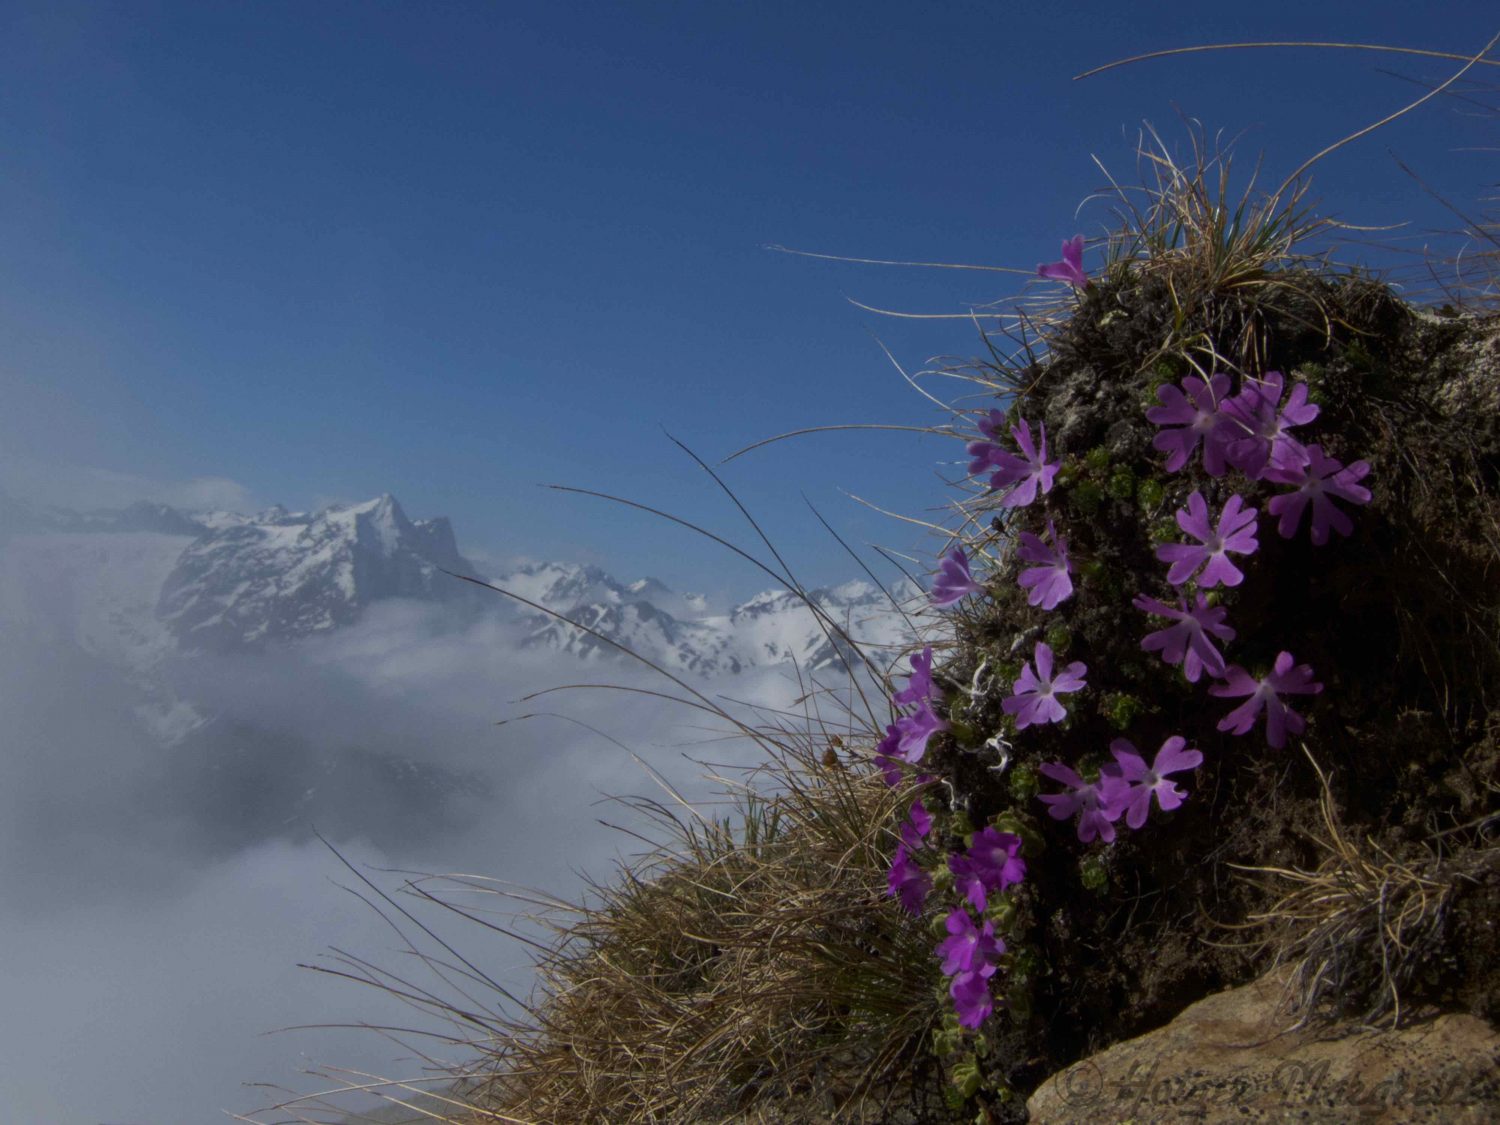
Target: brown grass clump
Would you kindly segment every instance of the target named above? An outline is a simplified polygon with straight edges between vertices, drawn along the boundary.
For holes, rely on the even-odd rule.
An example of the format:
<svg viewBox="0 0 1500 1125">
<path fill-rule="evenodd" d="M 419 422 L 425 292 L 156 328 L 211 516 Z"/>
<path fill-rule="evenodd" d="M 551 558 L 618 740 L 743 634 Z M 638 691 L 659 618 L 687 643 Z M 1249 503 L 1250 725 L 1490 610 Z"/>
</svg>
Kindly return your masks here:
<svg viewBox="0 0 1500 1125">
<path fill-rule="evenodd" d="M 546 997 L 531 1029 L 504 1035 L 489 1045 L 479 1071 L 491 1074 L 476 1104 L 536 1121 L 628 1122 L 737 1120 L 767 1105 L 818 1094 L 808 1105 L 850 1120 L 894 1120 L 893 1091 L 904 1087 L 908 1100 L 923 1037 L 939 1011 L 929 934 L 886 896 L 884 872 L 895 843 L 892 830 L 912 798 L 866 772 L 847 769 L 833 751 L 820 762 L 811 740 L 780 741 L 772 761 L 736 787 L 738 809 L 725 820 L 678 812 L 655 802 L 634 802 L 669 828 L 673 840 L 646 860 L 621 869 L 615 882 L 593 886 L 595 902 L 582 908 L 538 966 Z M 885 1092 L 874 1117 L 841 1109 L 849 1099 L 867 1099 L 873 1089 Z"/>
<path fill-rule="evenodd" d="M 1144 367 L 1175 357 L 1202 372 L 1229 366 L 1261 367 L 1269 322 L 1284 310 L 1295 310 L 1308 327 L 1329 333 L 1332 315 L 1311 280 L 1327 267 L 1327 256 L 1306 250 L 1338 225 L 1315 214 L 1309 199 L 1310 181 L 1289 184 L 1271 193 L 1258 192 L 1254 174 L 1237 190 L 1230 147 L 1208 142 L 1201 129 L 1189 129 L 1190 158 L 1182 160 L 1149 124 L 1137 150 L 1144 172 L 1142 186 L 1127 190 L 1111 180 L 1119 225 L 1109 247 L 1112 277 L 1119 280 L 1132 273 L 1137 283 L 1151 286 L 1170 315 L 1154 355 L 1145 358 Z"/>
<path fill-rule="evenodd" d="M 1262 931 L 1274 965 L 1290 964 L 1288 1007 L 1301 1025 L 1324 1016 L 1355 1017 L 1363 1024 L 1400 1026 L 1403 1014 L 1402 993 L 1417 978 L 1442 976 L 1444 950 L 1467 939 L 1453 932 L 1453 904 L 1464 892 L 1482 885 L 1481 877 L 1500 870 L 1500 849 L 1489 843 L 1465 846 L 1445 856 L 1429 841 L 1408 860 L 1399 859 L 1373 839 L 1353 840 L 1341 825 L 1327 777 L 1315 763 L 1322 789 L 1320 804 L 1324 832 L 1314 840 L 1326 858 L 1315 870 L 1269 866 L 1245 868 L 1271 903 L 1234 929 Z"/>
<path fill-rule="evenodd" d="M 616 1123 L 659 1122 L 948 1121 L 936 1066 L 925 1048 L 929 1033 L 941 1020 L 943 998 L 928 928 L 888 898 L 885 873 L 913 793 L 846 759 L 856 736 L 829 735 L 812 721 L 800 732 L 761 730 L 767 761 L 737 778 L 713 777 L 726 787 L 727 813 L 713 816 L 669 790 L 671 800 L 621 799 L 663 828 L 664 842 L 620 865 L 613 880 L 592 882 L 578 904 L 566 904 L 468 876 L 422 877 L 405 889 L 491 930 L 493 912 L 459 904 L 429 884 L 498 897 L 554 931 L 555 941 L 537 949 L 538 995 L 523 1005 L 361 875 L 425 972 L 399 975 L 344 953 L 338 969 L 307 966 L 377 987 L 452 1027 L 451 1035 L 383 1027 L 404 1043 L 423 1034 L 464 1061 L 446 1065 L 424 1050 L 425 1077 L 394 1080 L 330 1067 L 324 1075 L 340 1087 L 273 1105 L 278 1122 Z M 387 1110 L 347 1119 L 329 1099 L 358 1091 L 379 1096 Z M 427 936 L 414 941 L 399 919 Z"/>
</svg>

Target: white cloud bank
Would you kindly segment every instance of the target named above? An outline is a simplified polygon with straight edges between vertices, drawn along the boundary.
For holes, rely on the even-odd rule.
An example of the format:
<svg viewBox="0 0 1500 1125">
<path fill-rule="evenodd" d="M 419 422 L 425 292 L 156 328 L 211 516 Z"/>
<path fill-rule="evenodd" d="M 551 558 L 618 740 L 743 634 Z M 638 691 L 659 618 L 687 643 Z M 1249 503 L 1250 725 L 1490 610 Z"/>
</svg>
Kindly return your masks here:
<svg viewBox="0 0 1500 1125">
<path fill-rule="evenodd" d="M 0 1088 L 16 1121 L 196 1125 L 227 1109 L 244 1113 L 278 1099 L 243 1082 L 273 1083 L 306 1091 L 329 1083 L 297 1074 L 318 1062 L 406 1077 L 421 1070 L 375 1034 L 325 1030 L 262 1035 L 292 1024 L 411 1022 L 416 1017 L 373 992 L 294 968 L 334 945 L 394 969 L 411 968 L 390 930 L 334 882 L 355 882 L 309 831 L 317 827 L 356 864 L 424 871 L 467 871 L 566 895 L 579 890 L 578 870 L 607 877 L 613 858 L 639 846 L 598 821 L 629 819 L 619 806 L 599 807 L 603 795 L 652 792 L 652 782 L 627 752 L 587 727 L 615 735 L 691 796 L 711 791 L 687 753 L 716 761 L 752 761 L 756 749 L 717 741 L 702 715 L 653 697 L 607 690 L 567 691 L 516 704 L 529 691 L 587 681 L 680 690 L 624 663 L 581 664 L 552 652 L 518 648 L 511 626 L 485 616 L 459 632 L 442 631 L 439 616 L 419 604 L 387 604 L 356 626 L 278 655 L 196 660 L 168 669 L 176 688 L 223 719 L 173 752 L 164 752 L 135 717 L 136 689 L 118 670 L 63 643 L 0 631 L 0 892 L 0 993 L 8 1017 L 0 1023 Z M 529 977 L 526 951 L 473 925 L 456 927 L 429 911 L 424 920 L 441 926 L 509 987 L 525 991 Z M 704 687 L 737 698 L 790 700 L 796 684 L 782 673 L 764 672 Z M 548 717 L 495 725 L 526 711 L 566 713 L 574 722 Z M 398 762 L 415 762 L 420 774 L 407 777 Z M 400 878 L 373 875 L 386 888 Z"/>
</svg>

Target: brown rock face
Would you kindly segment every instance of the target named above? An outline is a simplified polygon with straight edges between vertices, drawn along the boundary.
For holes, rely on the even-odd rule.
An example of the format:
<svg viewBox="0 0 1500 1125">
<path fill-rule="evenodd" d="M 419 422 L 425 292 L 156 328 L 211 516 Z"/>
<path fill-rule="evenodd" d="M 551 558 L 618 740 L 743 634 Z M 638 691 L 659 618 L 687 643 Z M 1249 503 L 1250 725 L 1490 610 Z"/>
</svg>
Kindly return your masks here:
<svg viewBox="0 0 1500 1125">
<path fill-rule="evenodd" d="M 1166 1027 L 1116 1045 L 1047 1079 L 1027 1102 L 1032 1121 L 1041 1125 L 1112 1125 L 1185 1122 L 1472 1123 L 1500 1121 L 1500 1036 L 1487 1022 L 1467 1014 L 1445 1014 L 1393 1031 L 1363 1030 L 1348 1024 L 1288 1031 L 1289 1019 L 1279 1011 L 1284 976 L 1273 973 L 1251 984 L 1214 995 L 1188 1007 Z"/>
</svg>

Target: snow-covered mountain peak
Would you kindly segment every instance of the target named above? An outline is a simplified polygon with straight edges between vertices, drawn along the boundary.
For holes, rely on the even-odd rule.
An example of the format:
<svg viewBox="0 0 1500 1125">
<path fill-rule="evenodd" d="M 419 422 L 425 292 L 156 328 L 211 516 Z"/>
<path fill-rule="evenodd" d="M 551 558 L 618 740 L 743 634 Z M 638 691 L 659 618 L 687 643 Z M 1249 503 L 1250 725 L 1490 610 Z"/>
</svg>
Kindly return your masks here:
<svg viewBox="0 0 1500 1125">
<path fill-rule="evenodd" d="M 400 597 L 459 602 L 473 597 L 469 589 L 442 571 L 473 573 L 473 567 L 459 555 L 446 520 L 413 525 L 392 495 L 386 494 L 359 504 L 329 507 L 315 514 L 290 513 L 279 506 L 237 523 L 226 521 L 208 530 L 186 548 L 163 587 L 157 613 L 187 647 L 231 649 L 296 639 L 352 622 L 372 601 Z"/>
</svg>

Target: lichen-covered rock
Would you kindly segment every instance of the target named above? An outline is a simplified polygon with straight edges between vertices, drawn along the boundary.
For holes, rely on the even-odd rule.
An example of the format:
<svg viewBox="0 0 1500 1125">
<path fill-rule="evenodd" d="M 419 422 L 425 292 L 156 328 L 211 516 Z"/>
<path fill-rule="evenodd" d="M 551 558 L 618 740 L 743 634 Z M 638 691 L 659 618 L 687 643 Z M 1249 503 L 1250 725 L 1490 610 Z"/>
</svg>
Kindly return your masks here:
<svg viewBox="0 0 1500 1125">
<path fill-rule="evenodd" d="M 1348 1023 L 1294 1030 L 1282 1004 L 1287 975 L 1277 972 L 1195 1003 L 1165 1027 L 1115 1045 L 1050 1077 L 1027 1102 L 1032 1122 L 1047 1125 L 1162 1122 L 1247 1122 L 1473 1123 L 1500 1120 L 1500 1032 L 1468 1013 L 1436 1014 L 1397 1030 L 1368 1030 Z"/>
</svg>

